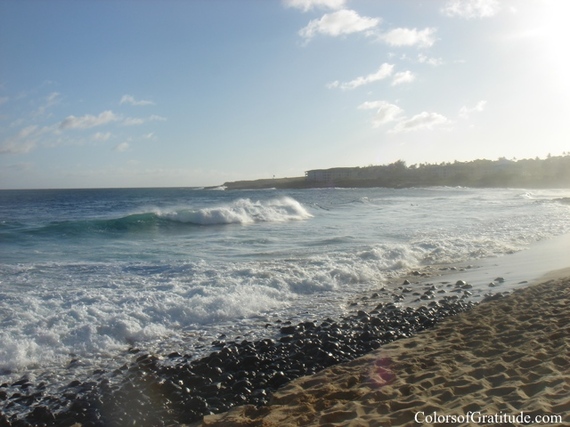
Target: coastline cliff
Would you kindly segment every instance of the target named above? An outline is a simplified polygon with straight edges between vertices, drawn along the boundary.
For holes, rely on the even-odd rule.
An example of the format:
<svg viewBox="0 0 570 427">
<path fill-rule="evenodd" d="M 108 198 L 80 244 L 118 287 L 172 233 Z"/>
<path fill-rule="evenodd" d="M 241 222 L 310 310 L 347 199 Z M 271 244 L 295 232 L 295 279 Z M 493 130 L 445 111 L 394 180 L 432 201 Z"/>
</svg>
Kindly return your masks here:
<svg viewBox="0 0 570 427">
<path fill-rule="evenodd" d="M 228 190 L 247 189 L 286 189 L 341 187 L 378 187 L 399 188 L 437 186 L 493 187 L 530 188 L 570 188 L 570 154 L 560 156 L 550 156 L 545 159 L 508 160 L 503 157 L 495 161 L 482 159 L 467 162 L 460 162 L 433 164 L 422 163 L 409 166 L 402 160 L 386 165 L 373 165 L 365 167 L 342 167 L 312 170 L 306 172 L 304 177 L 263 179 L 227 182 L 222 185 Z"/>
</svg>

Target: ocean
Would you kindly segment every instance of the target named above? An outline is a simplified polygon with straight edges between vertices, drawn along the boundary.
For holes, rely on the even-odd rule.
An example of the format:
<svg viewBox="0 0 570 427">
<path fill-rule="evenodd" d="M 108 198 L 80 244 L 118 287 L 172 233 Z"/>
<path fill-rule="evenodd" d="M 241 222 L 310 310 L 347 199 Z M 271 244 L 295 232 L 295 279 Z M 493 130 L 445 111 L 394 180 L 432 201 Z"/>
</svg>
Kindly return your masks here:
<svg viewBox="0 0 570 427">
<path fill-rule="evenodd" d="M 570 233 L 570 190 L 435 188 L 386 189 L 382 188 L 226 191 L 219 189 L 168 188 L 162 189 L 0 190 L 0 384 L 24 377 L 56 387 L 71 378 L 86 377 L 95 369 L 112 369 L 128 362 L 133 346 L 158 355 L 178 352 L 199 357 L 211 351 L 211 342 L 223 336 L 229 339 L 260 339 L 271 333 L 267 325 L 278 320 L 299 321 L 343 316 L 359 296 L 394 283 L 412 271 L 449 266 L 522 251 L 540 241 Z M 473 293 L 474 300 L 484 294 Z"/>
</svg>

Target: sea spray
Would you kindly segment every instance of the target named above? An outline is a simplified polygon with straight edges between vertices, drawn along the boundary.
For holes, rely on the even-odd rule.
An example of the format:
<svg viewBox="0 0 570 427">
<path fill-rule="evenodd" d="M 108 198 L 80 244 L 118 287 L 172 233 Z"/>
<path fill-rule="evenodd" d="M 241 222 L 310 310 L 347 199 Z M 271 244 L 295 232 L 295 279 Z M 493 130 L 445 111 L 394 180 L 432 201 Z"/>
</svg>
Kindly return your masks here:
<svg viewBox="0 0 570 427">
<path fill-rule="evenodd" d="M 188 223 L 202 225 L 239 224 L 249 224 L 257 222 L 279 222 L 308 219 L 312 216 L 299 202 L 289 196 L 265 201 L 253 201 L 249 199 L 239 199 L 230 204 L 226 205 L 199 209 L 200 210 L 181 209 L 170 212 L 158 212 L 159 217 L 183 223 Z"/>
</svg>

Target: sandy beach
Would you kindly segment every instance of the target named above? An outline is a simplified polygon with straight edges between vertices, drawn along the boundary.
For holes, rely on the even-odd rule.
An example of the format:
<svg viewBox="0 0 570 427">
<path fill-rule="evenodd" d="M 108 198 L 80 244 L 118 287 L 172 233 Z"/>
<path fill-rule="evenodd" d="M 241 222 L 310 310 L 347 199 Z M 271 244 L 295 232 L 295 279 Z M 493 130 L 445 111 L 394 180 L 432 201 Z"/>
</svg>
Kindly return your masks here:
<svg viewBox="0 0 570 427">
<path fill-rule="evenodd" d="M 570 274 L 570 270 L 558 271 L 530 286 L 517 290 L 509 296 L 483 303 L 470 311 L 445 320 L 434 328 L 387 345 L 363 357 L 293 381 L 274 394 L 268 407 L 238 406 L 224 414 L 206 416 L 200 425 L 205 427 L 334 426 L 366 427 L 371 426 L 456 425 L 512 425 L 533 424 L 570 425 Z"/>
</svg>

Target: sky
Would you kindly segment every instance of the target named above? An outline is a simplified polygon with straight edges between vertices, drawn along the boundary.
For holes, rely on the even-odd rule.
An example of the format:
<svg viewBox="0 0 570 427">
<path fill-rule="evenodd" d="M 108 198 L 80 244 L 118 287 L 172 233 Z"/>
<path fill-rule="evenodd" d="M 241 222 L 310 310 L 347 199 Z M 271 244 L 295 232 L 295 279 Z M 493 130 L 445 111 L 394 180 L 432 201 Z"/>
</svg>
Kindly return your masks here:
<svg viewBox="0 0 570 427">
<path fill-rule="evenodd" d="M 570 153 L 570 25 L 570 0 L 47 0 L 46 0 L 1 0 L 0 5 L 0 189 L 55 188 L 211 186 L 237 180 L 303 176 L 306 170 L 335 167 L 379 165 L 404 160 L 408 165 L 498 158 L 523 159 Z"/>
</svg>

